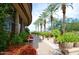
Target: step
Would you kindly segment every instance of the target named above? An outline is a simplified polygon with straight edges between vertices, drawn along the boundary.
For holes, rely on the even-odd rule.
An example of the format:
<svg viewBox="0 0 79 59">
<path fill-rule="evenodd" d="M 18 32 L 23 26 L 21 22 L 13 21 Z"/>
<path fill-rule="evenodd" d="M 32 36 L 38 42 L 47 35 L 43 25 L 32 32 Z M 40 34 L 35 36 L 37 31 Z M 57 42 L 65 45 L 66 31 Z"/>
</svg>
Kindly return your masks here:
<svg viewBox="0 0 79 59">
<path fill-rule="evenodd" d="M 65 54 L 74 55 L 78 55 L 79 53 L 79 47 L 73 47 L 75 48 L 71 48 L 67 49 L 69 48 L 62 50 Z"/>
</svg>

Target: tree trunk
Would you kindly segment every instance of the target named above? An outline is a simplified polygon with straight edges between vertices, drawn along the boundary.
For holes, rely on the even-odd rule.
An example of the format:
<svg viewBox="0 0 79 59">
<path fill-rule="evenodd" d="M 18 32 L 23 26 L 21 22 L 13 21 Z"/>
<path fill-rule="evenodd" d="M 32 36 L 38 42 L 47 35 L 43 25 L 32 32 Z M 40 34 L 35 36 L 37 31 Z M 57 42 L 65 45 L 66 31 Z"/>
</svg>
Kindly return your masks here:
<svg viewBox="0 0 79 59">
<path fill-rule="evenodd" d="M 46 30 L 46 20 L 44 20 L 44 33 Z"/>
<path fill-rule="evenodd" d="M 51 14 L 51 31 L 53 29 L 53 25 L 52 22 L 53 18 Z"/>
<path fill-rule="evenodd" d="M 38 28 L 36 24 L 35 29 L 35 31 L 38 31 Z"/>
<path fill-rule="evenodd" d="M 38 31 L 39 33 L 39 28 L 40 24 L 38 24 Z"/>
<path fill-rule="evenodd" d="M 66 6 L 63 2 L 62 7 L 63 16 L 62 25 L 62 30 L 61 34 L 65 33 L 65 26 L 66 28 L 65 19 L 66 10 Z"/>
<path fill-rule="evenodd" d="M 42 33 L 42 24 L 40 24 L 40 30 Z"/>
</svg>

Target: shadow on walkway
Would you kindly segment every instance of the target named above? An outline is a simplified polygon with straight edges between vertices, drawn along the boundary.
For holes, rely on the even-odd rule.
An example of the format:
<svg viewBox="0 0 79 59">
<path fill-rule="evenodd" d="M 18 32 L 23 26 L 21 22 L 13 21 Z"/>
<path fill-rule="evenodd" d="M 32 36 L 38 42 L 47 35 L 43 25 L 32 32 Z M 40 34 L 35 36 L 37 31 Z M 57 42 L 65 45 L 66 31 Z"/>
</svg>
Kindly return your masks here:
<svg viewBox="0 0 79 59">
<path fill-rule="evenodd" d="M 39 46 L 39 44 L 42 40 L 39 36 L 33 35 L 33 39 L 34 37 L 33 42 L 33 47 L 37 49 Z"/>
</svg>

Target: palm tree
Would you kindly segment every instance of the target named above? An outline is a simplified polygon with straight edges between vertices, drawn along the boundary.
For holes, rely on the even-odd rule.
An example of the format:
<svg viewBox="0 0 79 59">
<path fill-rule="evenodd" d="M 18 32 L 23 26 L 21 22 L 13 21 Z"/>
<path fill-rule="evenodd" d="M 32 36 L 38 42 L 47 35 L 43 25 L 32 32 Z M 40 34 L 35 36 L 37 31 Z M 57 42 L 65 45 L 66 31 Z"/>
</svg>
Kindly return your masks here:
<svg viewBox="0 0 79 59">
<path fill-rule="evenodd" d="M 38 18 L 34 23 L 35 27 L 35 30 L 39 32 L 39 29 L 40 23 Z"/>
<path fill-rule="evenodd" d="M 46 31 L 46 17 L 48 16 L 46 10 L 43 11 L 45 12 L 42 12 L 41 16 L 43 20 L 44 31 Z"/>
<path fill-rule="evenodd" d="M 42 28 L 43 24 L 43 20 L 41 16 L 39 16 L 38 21 L 39 19 L 40 30 L 42 33 L 43 26 Z"/>
<path fill-rule="evenodd" d="M 36 21 L 34 22 L 35 28 L 35 30 L 39 32 L 39 26 L 38 21 Z"/>
<path fill-rule="evenodd" d="M 61 31 L 62 35 L 65 31 L 66 26 L 65 22 L 66 14 L 66 8 L 69 6 L 71 6 L 73 10 L 72 3 L 68 4 L 69 3 L 62 3 L 61 5 L 61 9 L 63 14 L 62 25 L 62 33 Z"/>
<path fill-rule="evenodd" d="M 47 10 L 48 14 L 48 16 L 50 16 L 51 25 L 51 29 L 52 31 L 53 23 L 52 25 L 53 17 L 53 16 L 58 9 L 58 7 L 55 7 L 58 5 L 55 3 L 51 3 L 53 4 L 50 4 L 46 10 Z"/>
<path fill-rule="evenodd" d="M 65 31 L 65 26 L 66 28 L 65 19 L 66 15 L 65 17 L 66 13 L 66 7 L 71 6 L 73 10 L 73 8 L 72 3 L 53 3 L 49 5 L 47 9 L 48 14 L 49 13 L 51 20 L 51 29 L 53 26 L 52 22 L 53 20 L 53 15 L 61 6 L 62 13 L 63 13 L 62 26 L 62 31 L 61 29 L 62 35 Z"/>
<path fill-rule="evenodd" d="M 34 25 L 37 27 L 34 29 L 38 28 L 38 33 L 39 31 L 39 27 L 41 32 L 42 32 L 42 30 L 43 26 L 42 28 L 43 22 L 43 20 L 41 16 L 39 16 L 39 17 L 34 23 Z"/>
</svg>

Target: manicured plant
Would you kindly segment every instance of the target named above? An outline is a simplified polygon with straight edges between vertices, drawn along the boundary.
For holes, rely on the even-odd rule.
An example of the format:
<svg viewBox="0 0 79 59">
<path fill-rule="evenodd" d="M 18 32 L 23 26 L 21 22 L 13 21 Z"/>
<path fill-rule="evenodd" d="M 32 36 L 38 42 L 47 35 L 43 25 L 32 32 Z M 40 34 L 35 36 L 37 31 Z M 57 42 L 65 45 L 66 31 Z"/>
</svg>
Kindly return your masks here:
<svg viewBox="0 0 79 59">
<path fill-rule="evenodd" d="M 18 35 L 14 35 L 12 38 L 11 43 L 15 45 L 22 44 L 24 43 L 24 39 L 22 38 Z"/>
<path fill-rule="evenodd" d="M 57 29 L 53 29 L 55 30 L 52 30 L 52 35 L 57 38 L 59 35 L 60 37 L 61 32 Z"/>
<path fill-rule="evenodd" d="M 25 28 L 25 33 L 26 31 L 29 35 L 30 33 L 30 32 L 29 28 Z"/>
<path fill-rule="evenodd" d="M 27 40 L 28 33 L 24 31 L 19 34 L 19 35 L 22 39 Z"/>
<path fill-rule="evenodd" d="M 65 33 L 57 38 L 57 40 L 60 44 L 59 45 L 60 49 L 63 48 L 73 48 L 75 41 L 76 43 L 78 39 L 78 35 L 76 35 L 76 34 L 72 32 L 67 32 L 69 33 Z"/>
<path fill-rule="evenodd" d="M 44 32 L 44 36 L 47 37 L 49 37 L 49 32 Z"/>
<path fill-rule="evenodd" d="M 61 43 L 70 42 L 77 42 L 79 38 L 78 35 L 75 34 L 71 32 L 67 32 L 69 33 L 65 33 L 57 38 L 57 41 Z"/>
<path fill-rule="evenodd" d="M 30 32 L 28 28 L 26 28 L 25 31 L 22 32 L 18 34 L 14 34 L 12 37 L 11 43 L 15 45 L 22 44 L 26 42 L 28 42 L 28 37 L 30 34 Z"/>
<path fill-rule="evenodd" d="M 42 36 L 48 37 L 50 37 L 48 36 L 53 37 L 52 33 L 50 32 L 32 32 L 32 34 L 34 34 Z"/>
<path fill-rule="evenodd" d="M 30 32 L 28 31 L 24 31 L 19 34 L 19 36 L 23 39 L 25 40 L 23 41 L 27 41 L 28 37 L 30 34 Z"/>
</svg>

